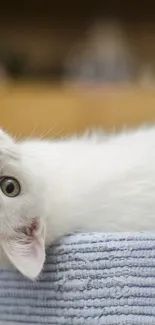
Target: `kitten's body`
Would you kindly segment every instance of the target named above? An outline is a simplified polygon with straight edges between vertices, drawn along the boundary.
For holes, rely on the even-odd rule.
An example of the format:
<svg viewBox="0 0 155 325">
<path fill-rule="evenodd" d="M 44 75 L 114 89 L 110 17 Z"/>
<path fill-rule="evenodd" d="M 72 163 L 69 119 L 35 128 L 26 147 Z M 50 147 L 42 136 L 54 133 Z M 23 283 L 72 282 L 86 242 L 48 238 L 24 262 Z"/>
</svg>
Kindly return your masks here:
<svg viewBox="0 0 155 325">
<path fill-rule="evenodd" d="M 39 217 L 45 229 L 45 242 L 48 245 L 58 238 L 73 231 L 100 231 L 104 232 L 119 231 L 151 231 L 155 229 L 155 128 L 145 128 L 135 131 L 116 135 L 91 138 L 87 137 L 60 141 L 45 141 L 35 140 L 16 143 L 9 141 L 0 140 L 0 158 L 2 166 L 2 173 L 17 178 L 21 184 L 22 191 L 18 198 L 4 198 L 0 192 L 0 198 L 5 206 L 5 213 L 1 213 L 7 220 L 7 224 L 3 223 L 3 219 L 0 212 L 1 224 L 0 233 L 7 233 L 11 235 L 11 229 L 17 228 L 17 224 L 23 227 L 29 223 L 34 217 Z M 17 263 L 13 263 L 18 267 Z M 10 227 L 8 230 L 8 223 Z"/>
</svg>

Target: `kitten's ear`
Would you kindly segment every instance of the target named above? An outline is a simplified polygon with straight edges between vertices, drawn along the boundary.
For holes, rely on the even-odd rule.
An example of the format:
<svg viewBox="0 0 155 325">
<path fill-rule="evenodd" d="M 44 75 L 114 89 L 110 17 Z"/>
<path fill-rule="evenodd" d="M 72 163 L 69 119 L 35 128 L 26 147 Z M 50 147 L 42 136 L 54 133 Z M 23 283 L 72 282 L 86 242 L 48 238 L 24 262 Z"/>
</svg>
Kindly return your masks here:
<svg viewBox="0 0 155 325">
<path fill-rule="evenodd" d="M 33 279 L 37 278 L 41 271 L 43 267 L 45 259 L 45 236 L 44 229 L 42 226 L 42 228 L 30 235 L 21 234 L 21 233 L 13 238 L 5 240 L 2 245 L 5 252 L 7 256 L 15 267 L 25 276 L 33 280 Z"/>
<path fill-rule="evenodd" d="M 7 142 L 7 143 L 15 141 L 13 140 L 15 139 L 1 128 L 0 129 L 0 141 Z"/>
</svg>

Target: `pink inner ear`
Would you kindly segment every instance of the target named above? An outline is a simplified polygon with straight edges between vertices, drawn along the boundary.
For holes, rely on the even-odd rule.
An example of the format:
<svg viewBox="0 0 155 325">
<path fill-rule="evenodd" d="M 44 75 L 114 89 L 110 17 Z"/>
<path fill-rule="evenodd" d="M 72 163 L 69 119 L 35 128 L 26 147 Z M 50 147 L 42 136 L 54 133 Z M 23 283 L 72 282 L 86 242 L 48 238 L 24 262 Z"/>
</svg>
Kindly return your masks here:
<svg viewBox="0 0 155 325">
<path fill-rule="evenodd" d="M 2 246 L 6 254 L 15 267 L 25 276 L 31 279 L 33 279 L 37 278 L 41 271 L 43 267 L 45 259 L 45 236 L 43 226 L 41 230 L 41 231 L 34 232 L 33 235 L 28 236 L 23 233 L 19 233 L 14 237 L 3 241 Z M 36 237 L 35 235 L 36 232 Z"/>
</svg>

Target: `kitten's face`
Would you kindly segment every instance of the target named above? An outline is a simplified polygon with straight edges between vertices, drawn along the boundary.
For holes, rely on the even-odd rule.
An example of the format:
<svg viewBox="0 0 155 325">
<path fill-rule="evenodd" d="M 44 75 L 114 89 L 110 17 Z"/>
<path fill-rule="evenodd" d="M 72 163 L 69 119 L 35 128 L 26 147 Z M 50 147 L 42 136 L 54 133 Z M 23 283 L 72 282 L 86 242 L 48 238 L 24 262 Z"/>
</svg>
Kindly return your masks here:
<svg viewBox="0 0 155 325">
<path fill-rule="evenodd" d="M 7 256 L 17 269 L 25 275 L 31 278 L 35 278 L 41 271 L 45 258 L 45 241 L 44 226 L 42 223 L 41 218 L 43 211 L 43 204 L 38 196 L 38 184 L 35 180 L 35 175 L 33 172 L 34 169 L 29 166 L 26 162 L 20 151 L 20 146 L 10 137 L 1 130 L 0 131 L 0 245 Z"/>
</svg>

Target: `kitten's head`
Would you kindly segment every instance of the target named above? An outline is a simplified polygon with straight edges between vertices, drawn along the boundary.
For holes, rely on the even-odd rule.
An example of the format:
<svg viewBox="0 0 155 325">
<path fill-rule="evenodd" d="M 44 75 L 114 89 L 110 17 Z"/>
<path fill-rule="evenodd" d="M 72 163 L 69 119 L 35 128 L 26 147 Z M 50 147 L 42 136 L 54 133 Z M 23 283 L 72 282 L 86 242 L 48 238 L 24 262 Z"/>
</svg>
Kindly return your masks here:
<svg viewBox="0 0 155 325">
<path fill-rule="evenodd" d="M 9 259 L 18 270 L 26 276 L 33 279 L 38 276 L 43 266 L 45 258 L 45 232 L 42 215 L 43 215 L 44 203 L 41 193 L 41 186 L 43 185 L 38 183 L 37 175 L 35 172 L 36 169 L 35 162 L 29 155 L 23 157 L 20 146 L 15 140 L 1 130 L 0 131 L 0 245 Z"/>
</svg>

